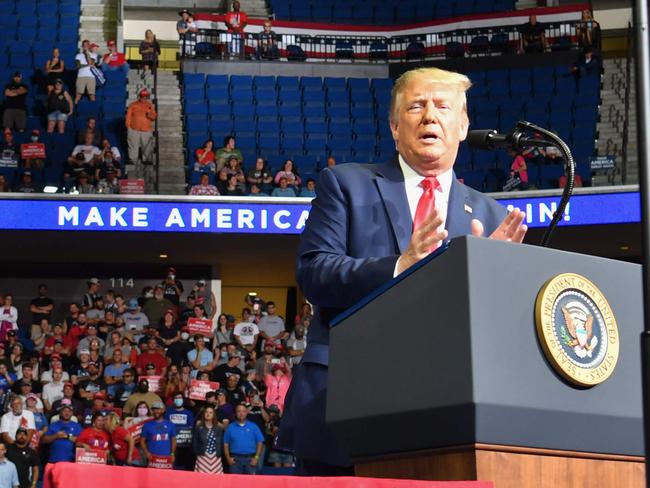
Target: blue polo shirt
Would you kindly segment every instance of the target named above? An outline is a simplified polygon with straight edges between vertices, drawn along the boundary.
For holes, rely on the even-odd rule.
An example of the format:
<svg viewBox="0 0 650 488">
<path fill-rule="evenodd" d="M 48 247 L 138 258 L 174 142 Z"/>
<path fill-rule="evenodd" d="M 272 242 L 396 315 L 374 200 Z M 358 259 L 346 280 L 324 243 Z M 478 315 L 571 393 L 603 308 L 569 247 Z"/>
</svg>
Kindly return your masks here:
<svg viewBox="0 0 650 488">
<path fill-rule="evenodd" d="M 10 461 L 5 459 L 5 461 L 0 463 L 0 487 L 10 487 L 12 488 L 20 485 L 18 477 L 17 472 L 16 466 Z"/>
<path fill-rule="evenodd" d="M 66 461 L 67 462 L 75 460 L 75 443 L 67 439 L 56 439 L 51 443 L 49 451 L 49 462 L 54 463 Z M 67 434 L 71 434 L 76 437 L 81 433 L 82 429 L 78 422 L 60 420 L 51 424 L 45 435 L 54 435 L 61 431 L 65 432 Z"/>
<path fill-rule="evenodd" d="M 146 422 L 143 426 L 141 436 L 146 442 L 147 449 L 151 454 L 159 456 L 168 456 L 172 454 L 172 438 L 175 438 L 176 434 L 176 430 L 174 424 L 168 420 L 154 421 Z"/>
<path fill-rule="evenodd" d="M 255 455 L 258 443 L 265 440 L 258 426 L 254 423 L 247 420 L 242 426 L 236 421 L 230 423 L 225 431 L 224 440 L 224 444 L 228 444 L 231 455 Z"/>
</svg>

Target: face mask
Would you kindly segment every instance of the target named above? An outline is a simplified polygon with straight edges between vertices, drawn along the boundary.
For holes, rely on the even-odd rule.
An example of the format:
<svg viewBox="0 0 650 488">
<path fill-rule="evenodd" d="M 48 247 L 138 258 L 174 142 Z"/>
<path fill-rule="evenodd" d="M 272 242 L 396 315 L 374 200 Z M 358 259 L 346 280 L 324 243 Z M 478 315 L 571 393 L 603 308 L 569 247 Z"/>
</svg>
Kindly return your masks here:
<svg viewBox="0 0 650 488">
<path fill-rule="evenodd" d="M 138 415 L 138 416 L 143 417 L 147 416 L 148 410 L 147 408 L 143 407 L 137 409 Z"/>
<path fill-rule="evenodd" d="M 183 406 L 183 399 L 179 399 L 177 398 L 175 399 L 174 400 L 174 405 L 179 408 Z"/>
<path fill-rule="evenodd" d="M 221 354 L 221 358 L 227 359 L 228 357 L 228 352 L 226 351 L 222 351 Z"/>
<path fill-rule="evenodd" d="M 152 298 L 153 296 L 153 292 L 148 292 L 144 295 L 145 297 L 146 298 Z"/>
<path fill-rule="evenodd" d="M 32 136 L 31 139 L 32 142 L 38 142 L 38 137 L 36 136 Z"/>
<path fill-rule="evenodd" d="M 181 335 L 182 340 L 188 340 L 189 338 L 189 333 L 185 332 L 184 331 Z"/>
</svg>

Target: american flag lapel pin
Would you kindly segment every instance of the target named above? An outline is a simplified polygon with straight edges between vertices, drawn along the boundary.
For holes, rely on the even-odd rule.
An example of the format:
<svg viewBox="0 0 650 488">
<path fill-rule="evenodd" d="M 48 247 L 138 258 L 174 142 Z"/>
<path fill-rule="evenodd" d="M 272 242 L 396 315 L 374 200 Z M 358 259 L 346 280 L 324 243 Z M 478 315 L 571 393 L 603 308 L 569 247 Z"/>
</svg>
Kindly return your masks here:
<svg viewBox="0 0 650 488">
<path fill-rule="evenodd" d="M 472 214 L 473 212 L 473 211 L 472 207 L 467 204 L 464 204 L 464 209 L 466 213 Z"/>
</svg>

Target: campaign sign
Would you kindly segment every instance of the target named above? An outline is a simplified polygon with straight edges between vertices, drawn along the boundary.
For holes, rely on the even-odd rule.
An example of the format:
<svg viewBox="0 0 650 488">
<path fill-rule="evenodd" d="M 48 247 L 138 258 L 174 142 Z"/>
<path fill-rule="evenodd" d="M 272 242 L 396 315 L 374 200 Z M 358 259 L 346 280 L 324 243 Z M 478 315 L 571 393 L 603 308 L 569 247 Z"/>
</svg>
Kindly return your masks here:
<svg viewBox="0 0 650 488">
<path fill-rule="evenodd" d="M 193 379 L 190 384 L 189 393 L 189 398 L 195 400 L 205 400 L 207 392 L 211 391 L 215 391 L 219 389 L 219 382 L 204 381 L 200 380 Z"/>
<path fill-rule="evenodd" d="M 46 156 L 45 149 L 45 145 L 42 143 L 26 143 L 20 145 L 21 151 L 21 155 L 22 159 L 44 159 Z"/>
<path fill-rule="evenodd" d="M 149 391 L 152 392 L 156 393 L 160 392 L 162 384 L 161 385 L 162 376 L 158 375 L 154 375 L 152 376 L 143 376 L 139 378 L 142 379 L 146 379 L 148 383 L 149 387 Z"/>
<path fill-rule="evenodd" d="M 83 448 L 76 448 L 76 454 L 75 458 L 77 463 L 92 464 L 107 464 L 107 451 L 91 450 L 87 450 Z"/>
<path fill-rule="evenodd" d="M 161 456 L 153 455 L 147 466 L 147 467 L 151 468 L 162 469 L 173 469 L 173 461 L 171 456 Z"/>
<path fill-rule="evenodd" d="M 135 442 L 138 442 L 141 436 L 142 429 L 144 424 L 150 420 L 151 419 L 146 419 L 148 420 L 140 421 L 142 422 L 132 423 L 133 424 L 127 426 L 126 429 L 131 436 Z"/>
<path fill-rule="evenodd" d="M 209 319 L 201 319 L 192 317 L 188 319 L 188 332 L 191 334 L 199 334 L 208 337 L 212 337 L 213 322 Z"/>
<path fill-rule="evenodd" d="M 120 194 L 145 194 L 145 184 L 144 179 L 119 179 Z"/>
</svg>

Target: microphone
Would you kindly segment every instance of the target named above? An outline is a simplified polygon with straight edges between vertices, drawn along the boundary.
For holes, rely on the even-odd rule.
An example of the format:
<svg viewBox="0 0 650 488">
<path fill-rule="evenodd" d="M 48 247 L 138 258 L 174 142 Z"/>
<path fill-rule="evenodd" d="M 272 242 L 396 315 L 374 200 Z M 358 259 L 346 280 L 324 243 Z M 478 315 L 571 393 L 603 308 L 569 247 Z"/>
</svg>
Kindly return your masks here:
<svg viewBox="0 0 650 488">
<path fill-rule="evenodd" d="M 479 130 L 475 130 L 469 131 L 467 136 L 466 141 L 471 148 L 483 150 L 504 149 L 512 149 L 516 151 L 520 151 L 527 147 L 545 147 L 554 145 L 554 142 L 544 139 L 540 139 L 526 136 L 524 131 L 517 127 L 507 134 L 499 134 L 495 129 Z"/>
</svg>

